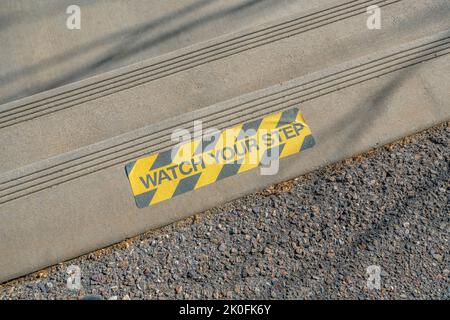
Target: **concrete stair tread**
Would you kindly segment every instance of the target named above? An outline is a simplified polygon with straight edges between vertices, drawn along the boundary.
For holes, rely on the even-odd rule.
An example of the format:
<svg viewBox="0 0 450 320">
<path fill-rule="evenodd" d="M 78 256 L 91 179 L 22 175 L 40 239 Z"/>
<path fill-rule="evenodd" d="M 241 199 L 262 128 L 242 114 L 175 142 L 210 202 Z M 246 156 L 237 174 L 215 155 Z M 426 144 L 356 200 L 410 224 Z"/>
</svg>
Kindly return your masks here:
<svg viewBox="0 0 450 320">
<path fill-rule="evenodd" d="M 1 146 L 0 153 L 4 160 L 0 165 L 0 232 L 5 238 L 0 244 L 0 282 L 111 244 L 150 229 L 161 226 L 274 183 L 280 182 L 450 119 L 448 80 L 450 72 L 450 4 L 446 1 L 423 2 L 412 5 L 407 1 L 361 1 L 341 2 L 316 9 L 224 36 L 69 85 L 0 106 L 0 139 L 9 142 Z M 315 148 L 282 160 L 279 175 L 262 177 L 256 170 L 225 179 L 214 184 L 145 209 L 136 208 L 124 170 L 125 164 L 153 153 L 170 149 L 174 144 L 169 137 L 175 128 L 183 128 L 192 132 L 194 121 L 202 120 L 204 129 L 211 128 L 223 129 L 273 113 L 300 106 L 317 142 Z M 159 68 L 171 68 L 188 57 L 219 48 L 235 40 L 241 51 L 177 71 L 137 85 L 137 77 L 157 74 Z M 381 31 L 369 31 L 365 26 L 367 4 L 382 5 L 384 26 Z M 78 99 L 72 107 L 68 101 L 92 90 L 104 90 L 103 84 L 116 88 L 131 78 L 133 87 L 108 93 L 88 101 Z M 400 27 L 397 22 L 398 16 L 415 26 Z M 253 48 L 249 41 L 266 39 Z M 270 75 L 268 79 L 257 81 L 260 75 Z M 36 111 L 32 119 L 25 118 L 32 110 Z M 334 33 L 347 36 L 333 39 Z M 197 84 L 203 89 L 193 91 Z M 301 29 L 312 22 L 311 28 Z M 270 38 L 275 33 L 279 38 Z"/>
<path fill-rule="evenodd" d="M 110 138 L 152 124 L 220 102 L 293 79 L 385 49 L 448 29 L 448 1 L 439 1 L 430 6 L 425 3 L 416 4 L 413 11 L 406 1 L 361 1 L 344 2 L 305 12 L 299 17 L 286 18 L 234 34 L 228 35 L 131 66 L 5 105 L 0 107 L 0 139 L 17 142 L 7 146 L 2 151 L 3 161 L 0 170 L 5 171 L 16 168 Z M 219 59 L 150 81 L 147 72 L 142 84 L 135 86 L 136 75 L 160 67 L 160 63 L 166 63 L 185 59 L 187 54 L 198 55 L 197 51 L 217 45 L 238 38 L 243 51 L 232 55 L 227 54 Z M 366 5 L 375 3 L 385 6 L 383 30 L 371 31 L 365 28 L 366 16 Z M 283 28 L 287 25 L 293 26 L 294 32 L 278 31 L 278 38 L 258 44 L 257 48 L 249 48 L 245 40 L 264 33 L 263 39 L 273 35 L 273 31 Z M 394 19 L 403 15 L 406 22 L 413 19 L 423 21 L 429 16 L 434 17 L 429 23 L 400 29 Z M 123 85 L 122 79 L 132 82 L 130 88 L 117 92 L 117 85 Z M 91 86 L 104 85 L 103 81 L 115 84 L 99 88 L 92 97 Z M 60 138 L 60 132 L 64 132 L 70 139 Z M 369 40 L 374 46 L 366 46 Z M 336 33 L 346 36 L 334 37 Z M 327 39 L 318 43 L 317 39 Z M 36 140 L 30 145 L 29 140 Z M 85 100 L 83 94 L 89 95 Z"/>
</svg>

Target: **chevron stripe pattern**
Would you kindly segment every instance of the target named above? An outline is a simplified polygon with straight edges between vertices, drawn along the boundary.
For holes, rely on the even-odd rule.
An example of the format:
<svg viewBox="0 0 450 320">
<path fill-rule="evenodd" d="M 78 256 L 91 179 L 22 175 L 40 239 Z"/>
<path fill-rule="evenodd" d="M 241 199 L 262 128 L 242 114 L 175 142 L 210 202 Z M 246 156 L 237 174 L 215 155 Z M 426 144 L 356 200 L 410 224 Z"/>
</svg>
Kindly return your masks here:
<svg viewBox="0 0 450 320">
<path fill-rule="evenodd" d="M 310 130 L 298 108 L 292 108 L 287 110 L 252 120 L 234 127 L 215 132 L 204 137 L 183 142 L 171 149 L 128 163 L 125 168 L 137 206 L 143 208 L 168 200 L 174 197 L 212 184 L 220 180 L 263 166 L 267 167 L 271 165 L 272 161 L 281 159 L 305 150 L 314 146 L 315 142 Z"/>
</svg>

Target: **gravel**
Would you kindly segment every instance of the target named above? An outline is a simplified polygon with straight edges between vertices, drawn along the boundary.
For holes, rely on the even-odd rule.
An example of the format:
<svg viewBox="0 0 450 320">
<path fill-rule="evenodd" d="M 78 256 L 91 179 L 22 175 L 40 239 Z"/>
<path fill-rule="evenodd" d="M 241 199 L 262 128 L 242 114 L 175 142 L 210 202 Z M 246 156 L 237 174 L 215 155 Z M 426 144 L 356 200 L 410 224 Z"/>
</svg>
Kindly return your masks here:
<svg viewBox="0 0 450 320">
<path fill-rule="evenodd" d="M 449 201 L 450 129 L 447 123 L 396 143 L 272 187 L 180 222 L 110 247 L 36 273 L 0 286 L 0 299 L 165 299 L 169 298 L 250 299 L 450 299 L 449 271 L 450 267 L 449 240 L 450 228 Z M 82 290 L 70 290 L 66 288 L 67 268 L 70 264 L 81 267 Z M 380 289 L 370 289 L 367 284 L 369 266 L 381 267 Z"/>
</svg>

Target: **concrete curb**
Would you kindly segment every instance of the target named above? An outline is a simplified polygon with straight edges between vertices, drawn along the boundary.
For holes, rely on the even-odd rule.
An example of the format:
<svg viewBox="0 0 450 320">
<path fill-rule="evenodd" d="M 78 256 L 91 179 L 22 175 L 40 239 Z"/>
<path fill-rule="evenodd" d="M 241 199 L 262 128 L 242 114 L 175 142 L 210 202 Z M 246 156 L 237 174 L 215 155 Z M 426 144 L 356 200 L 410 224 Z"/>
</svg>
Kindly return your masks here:
<svg viewBox="0 0 450 320">
<path fill-rule="evenodd" d="M 240 33 L 211 40 L 143 63 L 47 92 L 0 107 L 0 126 L 7 126 L 0 129 L 0 141 L 11 141 L 0 150 L 1 157 L 0 172 L 4 172 L 55 156 L 153 124 L 227 100 L 316 72 L 355 59 L 449 29 L 448 16 L 450 5 L 444 0 L 418 2 L 412 8 L 409 1 L 373 0 L 345 2 L 346 14 L 336 11 L 335 5 L 302 14 L 301 23 L 294 26 L 296 34 L 285 30 L 277 31 L 277 41 L 265 35 L 266 43 L 253 49 L 242 39 L 255 36 L 255 32 L 272 29 L 281 24 L 290 23 L 294 18 L 284 19 Z M 110 83 L 128 76 L 129 72 L 141 72 L 142 68 L 158 68 L 160 63 L 177 59 L 225 41 L 238 37 L 243 51 L 195 66 L 187 70 L 178 70 L 175 74 L 165 73 L 150 82 L 147 74 L 136 87 L 136 76 L 124 81 L 131 81 L 130 88 L 117 92 L 116 83 L 95 90 L 93 95 L 83 89 L 104 80 Z M 366 28 L 367 15 L 365 5 L 379 2 L 385 4 L 383 15 L 383 29 L 373 31 Z M 405 20 L 404 25 L 398 25 L 398 16 Z M 55 95 L 61 100 L 50 102 Z M 78 94 L 74 97 L 69 96 L 74 92 Z M 120 80 L 118 84 L 122 85 L 124 80 Z M 326 17 L 314 18 L 326 14 Z M 109 91 L 109 87 L 116 89 Z"/>
<path fill-rule="evenodd" d="M 400 45 L 389 46 L 383 50 L 304 74 L 297 78 L 222 102 L 200 107 L 182 109 L 181 115 L 164 114 L 159 120 L 141 128 L 100 141 L 101 134 L 90 136 L 95 142 L 79 147 L 83 140 L 60 149 L 56 148 L 32 154 L 21 163 L 17 159 L 26 156 L 31 143 L 9 143 L 1 150 L 6 160 L 0 178 L 0 233 L 2 237 L 0 244 L 0 281 L 5 281 L 53 264 L 69 259 L 174 221 L 251 192 L 273 183 L 280 182 L 410 134 L 450 119 L 448 80 L 450 72 L 450 28 L 444 29 L 439 23 L 427 29 L 432 34 Z M 257 169 L 219 181 L 213 185 L 181 195 L 169 201 L 144 209 L 137 209 L 124 170 L 124 165 L 145 155 L 169 149 L 173 144 L 169 138 L 174 127 L 192 130 L 193 120 L 202 119 L 205 127 L 226 128 L 263 115 L 299 105 L 317 142 L 314 148 L 282 160 L 279 174 L 275 176 L 262 176 Z M 8 131 L 26 124 L 32 133 L 37 127 L 56 134 L 49 117 L 43 116 L 34 120 L 2 129 L 10 135 L 15 131 Z M 114 95 L 119 104 L 128 97 L 129 91 L 126 96 Z M 396 41 L 394 37 L 383 44 L 391 44 Z M 342 59 L 347 53 L 343 53 L 334 59 Z M 159 107 L 159 114 L 166 110 Z M 342 27 L 351 28 L 345 22 Z M 362 31 L 358 36 L 367 34 Z"/>
</svg>

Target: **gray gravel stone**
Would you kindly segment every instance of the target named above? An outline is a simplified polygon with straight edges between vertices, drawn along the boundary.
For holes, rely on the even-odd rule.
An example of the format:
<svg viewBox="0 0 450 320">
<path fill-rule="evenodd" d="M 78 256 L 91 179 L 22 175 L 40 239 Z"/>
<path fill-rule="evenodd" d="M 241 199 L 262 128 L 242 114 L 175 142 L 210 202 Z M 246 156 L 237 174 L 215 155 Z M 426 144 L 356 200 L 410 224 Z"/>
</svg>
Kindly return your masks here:
<svg viewBox="0 0 450 320">
<path fill-rule="evenodd" d="M 242 299 L 356 299 L 450 299 L 449 271 L 450 267 L 449 236 L 450 227 L 449 204 L 450 128 L 444 124 L 396 143 L 267 189 L 158 230 L 0 286 L 0 299 L 81 299 L 85 297 L 100 297 L 104 299 L 165 299 L 169 298 L 190 299 Z M 75 291 L 66 289 L 66 267 L 72 264 L 80 266 L 82 273 L 82 290 Z M 367 285 L 367 268 L 373 265 L 381 267 L 381 289 L 370 290 Z"/>
</svg>

